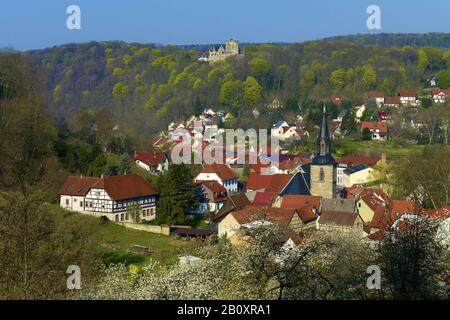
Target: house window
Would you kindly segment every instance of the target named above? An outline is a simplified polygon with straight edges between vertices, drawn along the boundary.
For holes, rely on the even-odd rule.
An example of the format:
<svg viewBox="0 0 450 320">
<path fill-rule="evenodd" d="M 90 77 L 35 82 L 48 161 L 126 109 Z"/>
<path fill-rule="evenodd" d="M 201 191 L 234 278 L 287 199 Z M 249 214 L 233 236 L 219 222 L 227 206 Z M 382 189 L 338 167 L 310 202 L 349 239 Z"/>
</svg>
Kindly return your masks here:
<svg viewBox="0 0 450 320">
<path fill-rule="evenodd" d="M 80 203 L 80 207 L 83 207 L 83 201 L 80 201 L 79 205 Z"/>
<path fill-rule="evenodd" d="M 320 170 L 319 177 L 320 181 L 324 181 L 325 179 L 325 174 L 323 168 L 320 168 Z"/>
<path fill-rule="evenodd" d="M 66 199 L 66 205 L 69 205 L 69 199 Z"/>
<path fill-rule="evenodd" d="M 77 202 L 77 200 L 78 199 L 74 198 L 74 202 Z"/>
<path fill-rule="evenodd" d="M 120 218 L 122 222 L 123 220 L 124 222 L 125 215 L 122 213 Z"/>
<path fill-rule="evenodd" d="M 116 215 L 115 217 L 115 221 L 119 221 L 119 215 Z"/>
</svg>

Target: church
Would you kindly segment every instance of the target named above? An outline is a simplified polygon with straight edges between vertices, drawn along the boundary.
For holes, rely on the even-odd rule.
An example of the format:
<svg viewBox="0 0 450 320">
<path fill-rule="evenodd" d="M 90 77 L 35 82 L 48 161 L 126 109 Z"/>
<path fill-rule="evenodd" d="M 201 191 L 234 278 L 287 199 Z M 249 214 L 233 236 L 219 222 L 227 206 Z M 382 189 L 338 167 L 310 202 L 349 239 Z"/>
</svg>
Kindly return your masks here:
<svg viewBox="0 0 450 320">
<path fill-rule="evenodd" d="M 327 199 L 331 199 L 336 198 L 337 170 L 337 165 L 331 151 L 331 139 L 329 133 L 327 114 L 326 108 L 324 105 L 322 121 L 316 144 L 317 150 L 310 167 L 310 189 L 311 195 L 318 196 Z"/>
</svg>

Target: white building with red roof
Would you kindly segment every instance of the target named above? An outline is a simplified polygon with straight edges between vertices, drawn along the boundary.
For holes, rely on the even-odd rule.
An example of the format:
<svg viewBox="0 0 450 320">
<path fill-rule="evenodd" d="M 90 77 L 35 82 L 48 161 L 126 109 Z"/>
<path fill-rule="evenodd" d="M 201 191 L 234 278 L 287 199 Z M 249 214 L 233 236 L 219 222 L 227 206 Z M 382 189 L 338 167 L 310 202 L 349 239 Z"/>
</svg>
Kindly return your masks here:
<svg viewBox="0 0 450 320">
<path fill-rule="evenodd" d="M 169 169 L 169 158 L 165 152 L 157 151 L 146 151 L 144 152 L 136 152 L 132 158 L 136 165 L 143 169 L 152 173 L 160 173 Z"/>
<path fill-rule="evenodd" d="M 212 164 L 210 165 L 206 165 L 198 175 L 195 179 L 195 182 L 208 181 L 216 181 L 226 189 L 228 193 L 235 193 L 239 191 L 238 180 L 236 175 L 230 167 L 224 164 Z"/>
<path fill-rule="evenodd" d="M 433 89 L 432 92 L 433 101 L 436 103 L 444 103 L 448 95 L 449 97 L 450 93 L 450 89 Z"/>
<path fill-rule="evenodd" d="M 89 214 L 100 217 L 104 216 L 113 221 L 124 222 L 132 222 L 137 220 L 134 215 L 138 215 L 140 220 L 151 220 L 155 218 L 156 210 L 156 201 L 158 194 L 155 190 L 145 179 L 138 175 L 134 174 L 105 177 L 95 177 L 69 176 L 59 191 L 60 199 L 60 206 L 65 209 L 72 211 Z"/>
</svg>

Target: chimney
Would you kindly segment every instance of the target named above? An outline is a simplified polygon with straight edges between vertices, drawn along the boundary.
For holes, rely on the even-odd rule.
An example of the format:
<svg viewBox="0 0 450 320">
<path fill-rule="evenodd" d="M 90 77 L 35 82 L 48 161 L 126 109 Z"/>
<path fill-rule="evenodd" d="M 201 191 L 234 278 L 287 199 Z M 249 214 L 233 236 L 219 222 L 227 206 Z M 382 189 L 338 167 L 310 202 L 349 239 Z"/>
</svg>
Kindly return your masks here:
<svg viewBox="0 0 450 320">
<path fill-rule="evenodd" d="M 381 164 L 383 165 L 387 164 L 387 156 L 386 152 L 382 152 L 381 157 Z"/>
<path fill-rule="evenodd" d="M 101 179 L 104 179 L 104 175 L 102 173 L 101 175 Z"/>
</svg>

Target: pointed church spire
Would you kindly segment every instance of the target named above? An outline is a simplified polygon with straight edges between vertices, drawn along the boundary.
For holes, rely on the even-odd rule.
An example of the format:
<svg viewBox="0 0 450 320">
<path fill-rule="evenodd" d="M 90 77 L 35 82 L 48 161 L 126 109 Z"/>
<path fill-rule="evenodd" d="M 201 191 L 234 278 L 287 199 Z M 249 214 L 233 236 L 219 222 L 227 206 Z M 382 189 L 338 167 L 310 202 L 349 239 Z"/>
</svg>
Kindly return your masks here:
<svg viewBox="0 0 450 320">
<path fill-rule="evenodd" d="M 335 161 L 332 155 L 331 150 L 331 139 L 329 133 L 328 124 L 327 109 L 325 104 L 323 107 L 323 112 L 321 125 L 319 133 L 316 144 L 317 148 L 317 153 L 313 160 L 313 164 L 318 164 L 325 165 L 327 164 L 334 165 Z"/>
</svg>

